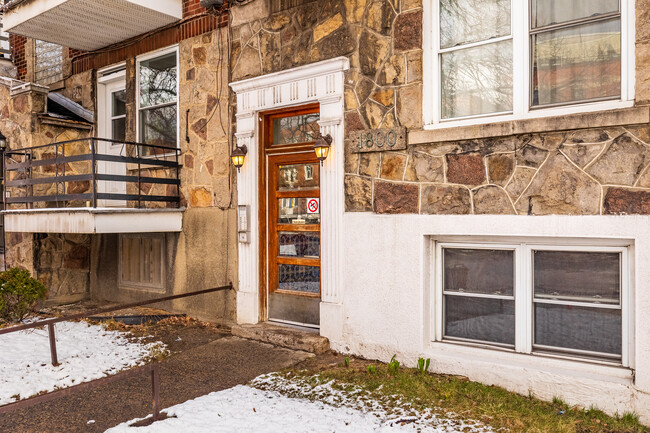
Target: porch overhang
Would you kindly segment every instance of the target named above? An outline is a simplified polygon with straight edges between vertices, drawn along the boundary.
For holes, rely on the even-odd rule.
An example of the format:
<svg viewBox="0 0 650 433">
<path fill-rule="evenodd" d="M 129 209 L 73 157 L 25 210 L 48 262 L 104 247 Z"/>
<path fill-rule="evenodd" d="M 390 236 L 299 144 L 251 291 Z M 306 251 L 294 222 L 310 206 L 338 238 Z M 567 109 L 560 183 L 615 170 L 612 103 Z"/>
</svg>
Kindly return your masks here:
<svg viewBox="0 0 650 433">
<path fill-rule="evenodd" d="M 86 51 L 93 51 L 134 37 L 173 23 L 182 19 L 182 0 L 27 0 L 18 3 L 4 12 L 3 23 L 5 31 L 11 33 L 59 44 L 66 47 Z"/>
<path fill-rule="evenodd" d="M 8 210 L 2 212 L 5 222 L 5 231 L 10 232 L 43 233 L 96 234 L 113 233 L 181 232 L 182 226 L 184 209 L 123 209 L 101 208 L 64 208 L 58 209 Z"/>
</svg>

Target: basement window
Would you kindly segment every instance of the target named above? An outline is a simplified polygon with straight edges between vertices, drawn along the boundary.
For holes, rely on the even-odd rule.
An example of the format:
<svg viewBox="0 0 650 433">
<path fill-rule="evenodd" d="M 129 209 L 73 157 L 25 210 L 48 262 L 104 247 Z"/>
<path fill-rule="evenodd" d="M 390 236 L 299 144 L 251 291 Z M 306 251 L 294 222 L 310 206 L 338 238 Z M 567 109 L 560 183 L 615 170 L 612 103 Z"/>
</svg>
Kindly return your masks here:
<svg viewBox="0 0 650 433">
<path fill-rule="evenodd" d="M 521 353 L 540 354 L 596 360 L 626 365 L 630 323 L 628 301 L 630 297 L 628 285 L 628 248 L 622 247 L 577 246 L 521 244 L 476 244 L 438 243 L 436 256 L 439 275 L 437 286 L 436 340 L 509 349 Z"/>
<path fill-rule="evenodd" d="M 160 290 L 164 289 L 164 278 L 165 274 L 164 269 L 164 247 L 165 243 L 163 234 L 120 234 L 119 260 L 120 287 L 126 287 L 147 288 Z"/>
</svg>

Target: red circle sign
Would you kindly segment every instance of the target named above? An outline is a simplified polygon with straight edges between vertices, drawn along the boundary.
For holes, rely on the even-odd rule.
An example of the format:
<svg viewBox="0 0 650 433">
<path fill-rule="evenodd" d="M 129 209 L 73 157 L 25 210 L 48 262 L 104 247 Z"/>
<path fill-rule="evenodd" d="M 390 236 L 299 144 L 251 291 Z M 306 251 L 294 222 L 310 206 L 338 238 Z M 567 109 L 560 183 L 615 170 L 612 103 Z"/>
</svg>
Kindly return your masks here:
<svg viewBox="0 0 650 433">
<path fill-rule="evenodd" d="M 308 202 L 308 208 L 311 213 L 315 213 L 318 212 L 319 208 L 319 205 L 318 200 L 314 199 L 310 199 Z"/>
</svg>

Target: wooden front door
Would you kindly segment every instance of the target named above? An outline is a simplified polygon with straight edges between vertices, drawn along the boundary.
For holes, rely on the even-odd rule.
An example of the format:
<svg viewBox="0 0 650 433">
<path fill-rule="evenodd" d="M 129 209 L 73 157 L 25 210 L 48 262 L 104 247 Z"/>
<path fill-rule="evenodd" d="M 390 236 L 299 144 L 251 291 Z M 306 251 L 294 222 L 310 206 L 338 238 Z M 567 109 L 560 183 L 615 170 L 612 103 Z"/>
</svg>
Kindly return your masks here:
<svg viewBox="0 0 650 433">
<path fill-rule="evenodd" d="M 309 107 L 304 109 L 271 113 L 264 117 L 264 127 L 266 134 L 265 156 L 266 186 L 266 237 L 265 254 L 268 319 L 273 321 L 318 327 L 321 291 L 320 264 L 320 165 L 313 151 L 313 140 L 318 130 L 318 107 Z"/>
</svg>

